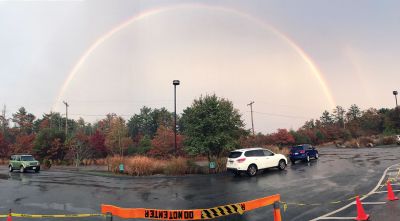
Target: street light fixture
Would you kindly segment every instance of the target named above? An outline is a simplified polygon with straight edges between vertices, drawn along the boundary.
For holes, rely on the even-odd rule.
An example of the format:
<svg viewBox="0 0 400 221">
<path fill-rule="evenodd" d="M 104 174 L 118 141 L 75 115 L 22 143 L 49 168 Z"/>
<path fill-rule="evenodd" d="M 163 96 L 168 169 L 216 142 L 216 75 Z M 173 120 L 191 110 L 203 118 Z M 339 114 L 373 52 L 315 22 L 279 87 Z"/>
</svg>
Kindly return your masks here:
<svg viewBox="0 0 400 221">
<path fill-rule="evenodd" d="M 396 105 L 396 109 L 398 107 L 397 98 L 398 92 L 397 91 L 393 91 L 393 95 L 395 96 Z"/>
<path fill-rule="evenodd" d="M 177 126 L 176 121 L 177 117 L 176 110 L 176 86 L 181 84 L 179 80 L 173 80 L 174 90 L 174 141 L 175 155 L 177 155 Z"/>
</svg>

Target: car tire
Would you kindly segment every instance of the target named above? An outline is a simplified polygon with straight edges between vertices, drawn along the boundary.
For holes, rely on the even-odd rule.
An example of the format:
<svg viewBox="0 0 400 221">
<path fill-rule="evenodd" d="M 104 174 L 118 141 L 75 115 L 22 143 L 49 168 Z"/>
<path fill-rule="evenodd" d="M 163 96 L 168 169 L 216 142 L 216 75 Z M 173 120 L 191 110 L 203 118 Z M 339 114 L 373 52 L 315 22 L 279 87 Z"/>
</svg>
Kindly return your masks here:
<svg viewBox="0 0 400 221">
<path fill-rule="evenodd" d="M 39 173 L 40 171 L 40 169 L 38 167 L 36 170 L 35 168 L 35 173 Z"/>
<path fill-rule="evenodd" d="M 19 171 L 21 172 L 19 173 L 24 173 L 25 171 L 24 167 L 22 166 L 21 166 Z"/>
<path fill-rule="evenodd" d="M 306 162 L 310 162 L 310 157 L 311 156 L 307 155 L 305 160 Z"/>
<path fill-rule="evenodd" d="M 296 163 L 296 161 L 291 159 L 291 163 L 294 164 Z"/>
<path fill-rule="evenodd" d="M 247 174 L 251 177 L 256 175 L 257 174 L 257 170 L 258 170 L 256 165 L 255 164 L 251 164 L 251 166 L 250 164 L 247 170 Z"/>
<path fill-rule="evenodd" d="M 285 160 L 280 160 L 278 164 L 279 171 L 280 170 L 284 170 L 286 168 L 287 164 L 286 164 Z"/>
<path fill-rule="evenodd" d="M 9 167 L 9 172 L 13 172 L 13 169 L 11 165 Z"/>
<path fill-rule="evenodd" d="M 317 152 L 315 155 L 315 159 L 318 159 L 319 158 L 319 154 Z"/>
</svg>

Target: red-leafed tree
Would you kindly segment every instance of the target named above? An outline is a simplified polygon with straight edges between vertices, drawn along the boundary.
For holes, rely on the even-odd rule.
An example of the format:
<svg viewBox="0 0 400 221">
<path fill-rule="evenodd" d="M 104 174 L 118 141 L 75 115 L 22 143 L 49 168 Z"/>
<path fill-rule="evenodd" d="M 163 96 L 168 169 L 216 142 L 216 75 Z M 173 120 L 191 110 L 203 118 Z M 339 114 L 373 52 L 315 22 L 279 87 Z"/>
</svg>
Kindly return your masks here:
<svg viewBox="0 0 400 221">
<path fill-rule="evenodd" d="M 59 159 L 63 160 L 65 155 L 67 152 L 63 141 L 59 138 L 55 138 L 55 139 L 51 141 L 50 146 L 51 147 L 47 150 L 47 154 L 46 154 L 49 159 L 55 160 Z"/>
<path fill-rule="evenodd" d="M 15 124 L 15 127 L 19 129 L 19 133 L 28 134 L 32 133 L 33 131 L 33 123 L 35 119 L 35 116 L 32 114 L 27 112 L 25 108 L 23 107 L 21 107 L 13 116 L 12 120 Z"/>
<path fill-rule="evenodd" d="M 289 130 L 285 129 L 278 129 L 278 131 L 277 132 L 272 134 L 271 137 L 274 142 L 275 143 L 280 146 L 290 145 L 291 144 L 295 143 L 295 140 L 292 134 L 287 131 Z"/>
<path fill-rule="evenodd" d="M 83 160 L 91 158 L 93 155 L 93 151 L 91 147 L 89 145 L 89 137 L 82 131 L 80 131 L 75 134 L 75 136 L 68 140 L 66 144 L 69 150 L 67 157 L 73 158 L 76 167 L 80 166 Z"/>
<path fill-rule="evenodd" d="M 96 130 L 96 132 L 92 135 L 89 138 L 89 144 L 91 148 L 92 148 L 94 153 L 94 157 L 99 158 L 106 157 L 108 153 L 107 150 L 107 148 L 105 144 L 105 134 L 98 130 Z"/>
<path fill-rule="evenodd" d="M 163 126 L 160 126 L 157 130 L 156 134 L 152 141 L 151 140 L 152 146 L 152 147 L 148 153 L 150 155 L 156 157 L 165 158 L 171 155 L 175 155 L 174 136 L 174 132 L 173 130 Z M 179 155 L 183 155 L 184 153 L 182 148 L 183 146 L 183 139 L 182 135 L 178 134 L 177 135 L 177 154 Z"/>
<path fill-rule="evenodd" d="M 11 151 L 14 153 L 20 153 L 31 154 L 33 150 L 35 137 L 35 134 L 31 134 L 27 135 L 23 134 L 19 134 L 16 138 L 15 143 L 10 146 Z"/>
<path fill-rule="evenodd" d="M 9 144 L 6 140 L 3 134 L 1 132 L 0 135 L 0 156 L 1 158 L 5 158 L 8 157 L 10 151 L 9 148 Z"/>
</svg>

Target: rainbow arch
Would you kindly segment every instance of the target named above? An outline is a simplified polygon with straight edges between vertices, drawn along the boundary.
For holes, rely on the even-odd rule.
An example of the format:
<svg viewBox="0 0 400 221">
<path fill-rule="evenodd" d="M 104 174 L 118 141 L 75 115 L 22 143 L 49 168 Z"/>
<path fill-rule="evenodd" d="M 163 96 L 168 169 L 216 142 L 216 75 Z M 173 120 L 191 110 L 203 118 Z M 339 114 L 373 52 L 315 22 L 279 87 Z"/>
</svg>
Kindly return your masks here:
<svg viewBox="0 0 400 221">
<path fill-rule="evenodd" d="M 200 4 L 186 4 L 180 5 L 153 9 L 140 13 L 121 23 L 100 37 L 82 54 L 77 63 L 76 63 L 64 82 L 53 105 L 52 110 L 55 110 L 57 104 L 61 102 L 63 95 L 71 82 L 77 74 L 79 69 L 89 56 L 103 43 L 113 36 L 113 35 L 134 23 L 155 15 L 172 10 L 183 9 L 198 9 L 215 10 L 233 14 L 246 19 L 255 23 L 267 30 L 272 32 L 278 37 L 283 40 L 300 56 L 310 69 L 312 74 L 317 80 L 322 88 L 323 92 L 332 108 L 336 106 L 336 103 L 322 73 L 307 53 L 290 38 L 271 25 L 257 18 L 243 12 L 234 9 Z"/>
</svg>

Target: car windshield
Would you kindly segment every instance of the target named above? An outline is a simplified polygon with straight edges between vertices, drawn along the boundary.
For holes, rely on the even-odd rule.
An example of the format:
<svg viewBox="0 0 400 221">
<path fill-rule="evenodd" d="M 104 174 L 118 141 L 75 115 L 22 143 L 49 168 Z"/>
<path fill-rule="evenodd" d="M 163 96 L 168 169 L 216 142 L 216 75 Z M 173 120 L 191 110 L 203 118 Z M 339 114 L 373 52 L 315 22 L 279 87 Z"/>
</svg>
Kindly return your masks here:
<svg viewBox="0 0 400 221">
<path fill-rule="evenodd" d="M 21 156 L 21 161 L 34 161 L 35 160 L 33 156 Z"/>
<path fill-rule="evenodd" d="M 228 158 L 237 158 L 241 156 L 242 154 L 242 152 L 237 151 L 233 151 L 232 153 L 231 151 Z"/>
</svg>

